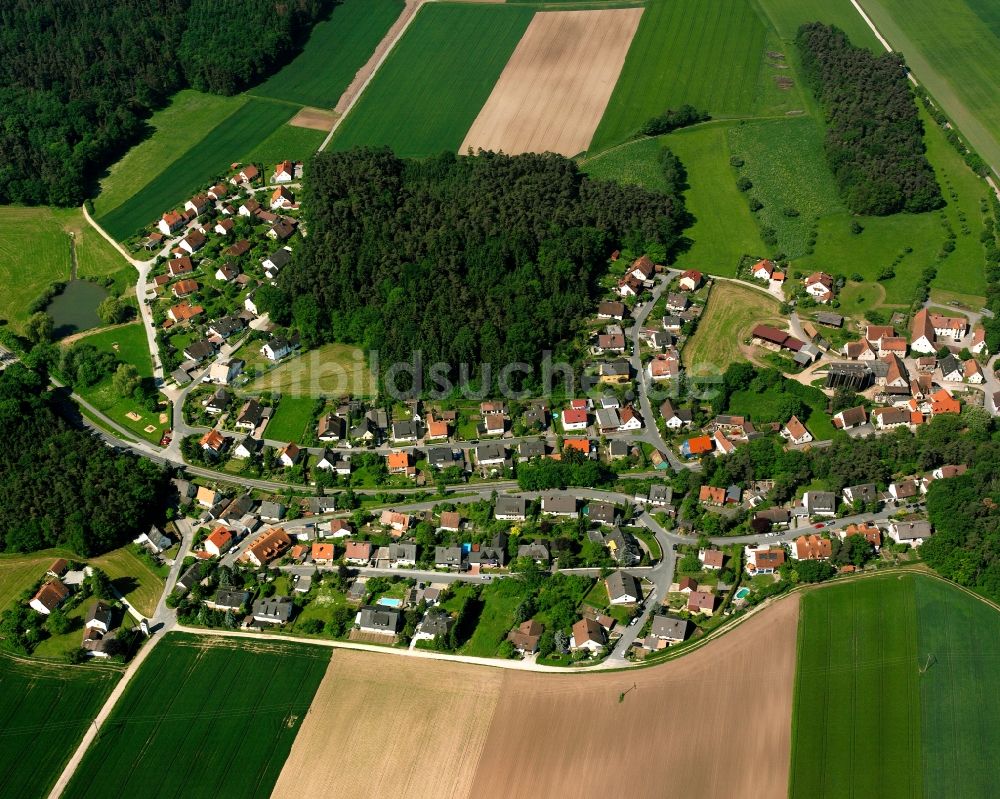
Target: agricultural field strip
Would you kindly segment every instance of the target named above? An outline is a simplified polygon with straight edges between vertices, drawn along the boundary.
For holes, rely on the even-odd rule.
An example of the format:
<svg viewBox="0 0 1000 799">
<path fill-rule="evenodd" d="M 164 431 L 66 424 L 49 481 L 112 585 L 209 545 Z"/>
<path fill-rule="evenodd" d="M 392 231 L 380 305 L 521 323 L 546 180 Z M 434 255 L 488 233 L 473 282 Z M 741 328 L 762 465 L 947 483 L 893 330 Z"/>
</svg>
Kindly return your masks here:
<svg viewBox="0 0 1000 799">
<path fill-rule="evenodd" d="M 586 149 L 605 109 L 643 12 L 642 8 L 585 11 L 541 12 L 534 16 L 458 151 L 485 149 L 515 154 L 523 152 L 556 152 L 570 157 Z"/>
</svg>

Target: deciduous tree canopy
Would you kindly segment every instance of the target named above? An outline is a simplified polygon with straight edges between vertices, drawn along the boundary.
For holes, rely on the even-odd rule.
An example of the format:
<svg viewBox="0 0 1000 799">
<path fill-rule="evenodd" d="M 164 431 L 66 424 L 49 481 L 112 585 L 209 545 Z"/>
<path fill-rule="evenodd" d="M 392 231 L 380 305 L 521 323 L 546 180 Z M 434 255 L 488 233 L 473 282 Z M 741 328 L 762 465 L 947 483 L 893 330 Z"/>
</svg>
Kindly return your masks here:
<svg viewBox="0 0 1000 799">
<path fill-rule="evenodd" d="M 657 243 L 669 253 L 677 247 L 686 218 L 681 197 L 595 180 L 580 173 L 574 163 L 555 154 L 509 156 L 487 152 L 471 158 L 446 154 L 420 162 L 399 159 L 388 150 L 362 149 L 344 153 L 321 153 L 314 158 L 308 171 L 308 236 L 289 267 L 280 274 L 278 293 L 257 293 L 279 323 L 293 322 L 308 344 L 328 339 L 357 343 L 379 352 L 382 366 L 408 360 L 419 350 L 425 363 L 469 364 L 475 377 L 484 362 L 499 367 L 514 362 L 538 364 L 542 351 L 565 339 L 594 308 L 598 279 L 606 272 L 609 253 L 620 246 L 640 252 Z"/>
<path fill-rule="evenodd" d="M 75 204 L 84 200 L 90 181 L 146 132 L 145 117 L 186 84 L 217 93 L 234 93 L 256 81 L 294 53 L 310 27 L 331 3 L 325 0 L 97 0 L 4 0 L 0 5 L 0 185 L 0 202 Z"/>
<path fill-rule="evenodd" d="M 941 207 L 943 199 L 932 168 L 926 158 L 922 127 L 902 56 L 894 52 L 876 56 L 866 49 L 853 46 L 844 31 L 818 22 L 801 26 L 797 38 L 804 77 L 824 110 L 827 130 L 825 144 L 827 159 L 845 202 L 852 213 L 885 215 L 901 212 L 921 212 Z"/>
<path fill-rule="evenodd" d="M 116 454 L 90 434 L 70 427 L 53 409 L 52 401 L 45 391 L 47 378 L 17 363 L 0 373 L 0 486 L 0 550 L 27 551 L 63 545 L 83 556 L 92 556 L 120 546 L 148 528 L 165 489 L 166 475 L 150 461 L 131 455 Z"/>
</svg>

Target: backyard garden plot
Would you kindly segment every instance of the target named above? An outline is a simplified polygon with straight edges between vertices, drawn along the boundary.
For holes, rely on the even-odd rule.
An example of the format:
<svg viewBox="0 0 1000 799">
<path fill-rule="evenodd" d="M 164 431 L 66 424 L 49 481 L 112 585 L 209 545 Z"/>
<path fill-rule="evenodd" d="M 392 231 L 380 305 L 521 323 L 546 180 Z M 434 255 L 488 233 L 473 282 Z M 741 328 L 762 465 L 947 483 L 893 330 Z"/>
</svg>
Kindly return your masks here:
<svg viewBox="0 0 1000 799">
<path fill-rule="evenodd" d="M 251 94 L 324 108 L 333 108 L 358 71 L 367 61 L 394 21 L 398 18 L 404 7 L 403 0 L 346 0 L 334 7 L 328 19 L 315 25 L 303 50 L 296 58 L 262 84 L 250 90 Z"/>
<path fill-rule="evenodd" d="M 644 122 L 669 108 L 688 103 L 717 116 L 748 114 L 752 112 L 764 55 L 765 27 L 748 0 L 702 0 L 698 2 L 679 0 L 653 0 L 646 8 L 634 38 L 619 79 L 590 147 L 590 152 L 597 152 L 631 137 Z"/>
<path fill-rule="evenodd" d="M 586 150 L 607 104 L 643 12 L 642 8 L 537 13 L 528 27 L 462 144 L 460 151 L 485 149 L 513 154 L 525 152 L 553 152 L 571 156 Z"/>
<path fill-rule="evenodd" d="M 388 145 L 400 156 L 425 156 L 447 150 L 456 151 L 489 95 L 534 14 L 534 8 L 512 5 L 448 5 L 428 4 L 421 9 L 331 140 L 331 147 L 338 151 L 366 145 Z"/>
<path fill-rule="evenodd" d="M 331 658 L 329 649 L 287 643 L 247 641 L 172 633 L 153 651 L 123 695 L 66 789 L 65 797 L 112 796 L 184 797 L 269 796 Z"/>
<path fill-rule="evenodd" d="M 29 799 L 46 796 L 74 749 L 121 675 L 119 669 L 104 667 L 73 667 L 21 660 L 7 655 L 0 655 L 0 785 L 5 796 Z"/>
<path fill-rule="evenodd" d="M 213 127 L 200 125 L 189 119 L 179 120 L 177 128 L 166 129 L 165 136 L 176 135 L 176 130 L 195 130 L 199 135 L 188 133 L 192 143 L 171 161 L 163 160 L 154 161 L 136 155 L 136 173 L 129 170 L 119 179 L 130 184 L 132 191 L 120 204 L 100 211 L 98 221 L 115 239 L 124 240 L 155 220 L 165 211 L 180 203 L 214 177 L 227 171 L 231 163 L 245 159 L 252 151 L 297 112 L 298 106 L 259 98 L 245 99 Z"/>
</svg>

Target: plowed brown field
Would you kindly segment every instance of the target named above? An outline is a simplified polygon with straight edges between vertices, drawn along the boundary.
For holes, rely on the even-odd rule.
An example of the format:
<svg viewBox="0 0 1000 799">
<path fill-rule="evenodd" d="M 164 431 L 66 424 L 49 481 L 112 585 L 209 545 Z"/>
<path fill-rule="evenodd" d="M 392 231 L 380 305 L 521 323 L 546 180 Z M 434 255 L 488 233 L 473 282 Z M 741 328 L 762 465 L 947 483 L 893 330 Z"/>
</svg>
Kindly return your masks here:
<svg viewBox="0 0 1000 799">
<path fill-rule="evenodd" d="M 586 150 L 614 88 L 642 13 L 641 8 L 536 13 L 462 144 L 461 153 L 471 149 L 502 150 L 508 154 L 549 151 L 571 156 Z"/>
<path fill-rule="evenodd" d="M 336 652 L 273 792 L 278 799 L 320 796 L 508 799 L 512 797 L 593 799 L 621 796 L 637 799 L 692 795 L 702 798 L 780 799 L 787 791 L 799 597 L 788 597 L 702 648 L 669 663 L 637 671 L 566 675 L 542 674 L 356 652 Z"/>
</svg>

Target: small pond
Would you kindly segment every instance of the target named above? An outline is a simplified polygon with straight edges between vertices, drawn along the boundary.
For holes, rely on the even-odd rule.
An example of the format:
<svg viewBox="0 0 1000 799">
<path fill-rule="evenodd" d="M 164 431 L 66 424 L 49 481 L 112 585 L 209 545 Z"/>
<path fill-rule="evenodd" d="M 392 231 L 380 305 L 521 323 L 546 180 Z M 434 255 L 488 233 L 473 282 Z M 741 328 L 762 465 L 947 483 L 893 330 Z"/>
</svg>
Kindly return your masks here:
<svg viewBox="0 0 1000 799">
<path fill-rule="evenodd" d="M 84 280 L 77 279 L 68 282 L 63 292 L 54 298 L 45 310 L 54 319 L 54 338 L 59 339 L 101 325 L 101 321 L 97 314 L 98 305 L 108 296 L 108 292 L 100 285 Z"/>
</svg>

